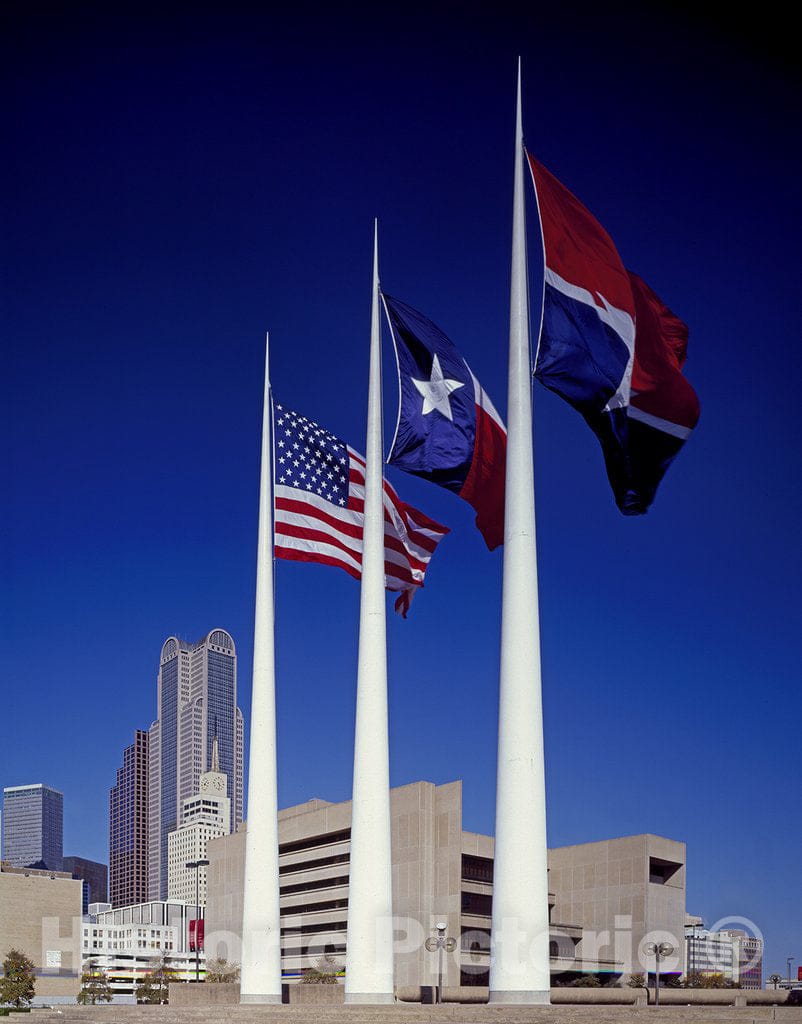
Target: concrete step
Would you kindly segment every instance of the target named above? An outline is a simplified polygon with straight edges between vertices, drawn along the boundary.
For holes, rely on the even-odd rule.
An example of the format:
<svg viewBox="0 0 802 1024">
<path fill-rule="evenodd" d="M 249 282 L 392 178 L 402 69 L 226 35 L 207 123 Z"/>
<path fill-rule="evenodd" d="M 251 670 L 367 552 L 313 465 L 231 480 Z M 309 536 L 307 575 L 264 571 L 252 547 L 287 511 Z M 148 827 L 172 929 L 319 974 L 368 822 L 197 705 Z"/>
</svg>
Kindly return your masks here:
<svg viewBox="0 0 802 1024">
<path fill-rule="evenodd" d="M 397 1004 L 388 1006 L 243 1006 L 191 1007 L 147 1006 L 102 1006 L 94 1007 L 64 1006 L 58 1010 L 37 1010 L 25 1015 L 12 1014 L 6 1024 L 94 1024 L 419 1024 L 591 1024 L 755 1024 L 772 1021 L 788 1024 L 802 1024 L 802 1008 L 759 1006 L 740 1008 L 716 1006 L 689 1007 L 685 1006 L 653 1007 L 566 1005 L 547 1007 L 519 1007 L 458 1004 L 423 1006 L 416 1004 Z"/>
</svg>

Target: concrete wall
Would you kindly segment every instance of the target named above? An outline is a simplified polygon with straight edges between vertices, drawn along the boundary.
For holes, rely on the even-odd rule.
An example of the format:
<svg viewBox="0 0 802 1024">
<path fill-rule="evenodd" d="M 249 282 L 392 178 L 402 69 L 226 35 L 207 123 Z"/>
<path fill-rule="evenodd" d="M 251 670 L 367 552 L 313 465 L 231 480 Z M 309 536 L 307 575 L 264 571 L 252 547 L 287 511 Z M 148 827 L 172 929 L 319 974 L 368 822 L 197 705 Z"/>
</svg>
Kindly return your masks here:
<svg viewBox="0 0 802 1024">
<path fill-rule="evenodd" d="M 431 784 L 415 784 L 395 789 L 391 793 L 392 837 L 393 904 L 400 928 L 408 930 L 408 940 L 396 956 L 396 986 L 436 984 L 438 955 L 427 952 L 423 944 L 426 937 L 436 934 L 435 923 L 446 922 L 448 935 L 460 936 L 462 783 L 456 782 L 437 787 Z M 456 957 L 445 957 L 444 984 L 459 985 L 459 964 Z"/>
<path fill-rule="evenodd" d="M 5 871 L 0 871 L 0 961 L 13 947 L 25 953 L 35 965 L 37 975 L 35 984 L 36 1002 L 74 1000 L 80 988 L 81 956 L 81 923 L 82 881 L 43 872 Z M 53 964 L 60 959 L 60 966 L 48 966 L 48 951 Z"/>
<path fill-rule="evenodd" d="M 684 971 L 685 867 L 685 844 L 658 836 L 645 834 L 606 841 L 556 848 L 549 851 L 549 888 L 555 895 L 553 919 L 582 925 L 584 935 L 577 952 L 590 960 L 595 955 L 604 955 L 623 962 L 627 973 L 654 970 L 654 960 L 642 955 L 644 941 L 670 941 L 678 955 L 662 964 L 661 971 Z M 680 868 L 662 884 L 649 881 L 650 858 L 680 864 Z"/>
<path fill-rule="evenodd" d="M 440 919 L 447 922 L 449 935 L 459 936 L 462 835 L 462 791 L 460 781 L 441 786 L 419 782 L 391 790 L 392 869 L 394 910 L 397 920 L 396 984 L 403 985 L 436 982 L 437 956 L 426 952 L 422 943 Z M 206 956 L 220 955 L 237 962 L 241 960 L 242 897 L 244 880 L 245 828 L 235 835 L 211 840 L 206 850 L 209 861 L 206 918 Z M 279 842 L 285 844 L 348 830 L 351 822 L 351 801 L 331 804 L 321 800 L 313 800 L 279 812 Z M 309 892 L 281 896 L 282 928 L 302 927 L 311 921 L 345 922 L 346 909 L 318 912 L 313 916 L 301 913 L 293 920 L 290 908 L 316 899 Z M 282 853 L 280 861 L 283 870 L 323 855 L 348 854 L 350 844 L 347 838 L 315 852 Z M 348 875 L 349 864 L 340 864 L 282 875 L 282 885 L 289 881 L 296 885 L 326 877 Z M 460 983 L 458 958 L 448 957 L 445 964 L 445 982 L 456 985 Z M 283 969 L 290 971 L 313 965 L 316 957 L 284 957 Z M 347 885 L 330 890 L 314 890 L 322 898 L 347 898 Z M 320 939 L 344 944 L 345 932 L 334 928 L 331 932 L 320 933 Z M 292 948 L 292 938 L 285 934 L 282 945 Z M 344 963 L 343 954 L 334 954 L 336 959 Z"/>
<path fill-rule="evenodd" d="M 196 1006 L 239 1005 L 240 999 L 240 983 L 204 983 L 199 984 L 185 983 L 170 983 L 169 988 L 169 1005 L 173 1007 L 182 1006 L 191 1007 Z"/>
<path fill-rule="evenodd" d="M 207 905 L 205 913 L 205 950 L 207 958 L 223 957 L 232 962 L 241 963 L 241 936 L 243 912 L 244 872 L 246 827 L 243 823 L 238 832 L 210 841 L 207 846 L 207 858 L 210 862 L 207 871 Z"/>
</svg>

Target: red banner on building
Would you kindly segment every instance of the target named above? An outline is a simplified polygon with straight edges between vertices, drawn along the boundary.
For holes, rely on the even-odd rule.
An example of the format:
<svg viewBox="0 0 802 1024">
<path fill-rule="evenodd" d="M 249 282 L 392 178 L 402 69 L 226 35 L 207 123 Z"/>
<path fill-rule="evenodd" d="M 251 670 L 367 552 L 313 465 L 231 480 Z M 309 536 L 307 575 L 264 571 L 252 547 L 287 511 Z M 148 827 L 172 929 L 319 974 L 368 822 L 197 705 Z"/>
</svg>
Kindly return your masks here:
<svg viewBox="0 0 802 1024">
<path fill-rule="evenodd" d="M 189 922 L 189 952 L 203 951 L 204 947 L 204 919 L 191 919 Z"/>
</svg>

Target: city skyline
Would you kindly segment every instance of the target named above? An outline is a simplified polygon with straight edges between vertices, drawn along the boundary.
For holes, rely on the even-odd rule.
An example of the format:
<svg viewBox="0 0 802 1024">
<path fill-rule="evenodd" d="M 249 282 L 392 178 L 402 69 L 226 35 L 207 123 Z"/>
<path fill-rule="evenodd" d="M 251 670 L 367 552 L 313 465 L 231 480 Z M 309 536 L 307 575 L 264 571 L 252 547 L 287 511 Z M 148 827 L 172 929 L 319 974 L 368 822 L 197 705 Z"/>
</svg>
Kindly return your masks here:
<svg viewBox="0 0 802 1024">
<path fill-rule="evenodd" d="M 735 20 L 722 27 L 687 12 L 483 12 L 434 9 L 371 21 L 246 13 L 237 18 L 177 10 L 157 18 L 87 10 L 82 17 L 11 15 L 6 34 L 12 157 L 2 169 L 7 264 L 3 295 L 9 337 L 6 476 L 7 569 L 3 614 L 14 638 L 4 667 L 18 703 L 0 755 L 2 785 L 45 779 L 66 792 L 65 849 L 106 861 L 108 797 L 123 750 L 158 711 L 153 684 L 163 638 L 224 628 L 237 642 L 240 707 L 249 720 L 263 343 L 269 329 L 275 395 L 363 450 L 372 222 L 378 216 L 382 285 L 436 321 L 455 342 L 504 417 L 515 66 L 521 54 L 526 146 L 589 207 L 631 265 L 690 327 L 687 374 L 703 405 L 700 425 L 665 477 L 648 517 L 627 521 L 613 506 L 597 443 L 578 416 L 538 385 L 535 390 L 535 439 L 549 846 L 652 831 L 688 843 L 688 905 L 710 924 L 733 912 L 755 921 L 767 936 L 766 975 L 798 951 L 800 825 L 791 788 L 800 768 L 792 730 L 799 717 L 800 517 L 798 390 L 798 140 L 789 133 L 801 91 L 782 44 Z M 501 557 L 487 552 L 463 502 L 389 466 L 387 475 L 402 497 L 448 527 L 406 621 L 389 620 L 391 782 L 465 780 L 467 828 L 493 834 Z M 332 568 L 285 564 L 276 564 L 279 804 L 350 797 L 358 585 Z M 385 450 L 398 409 L 394 357 L 384 332 Z M 540 243 L 529 196 L 530 287 L 535 310 L 541 286 Z"/>
</svg>

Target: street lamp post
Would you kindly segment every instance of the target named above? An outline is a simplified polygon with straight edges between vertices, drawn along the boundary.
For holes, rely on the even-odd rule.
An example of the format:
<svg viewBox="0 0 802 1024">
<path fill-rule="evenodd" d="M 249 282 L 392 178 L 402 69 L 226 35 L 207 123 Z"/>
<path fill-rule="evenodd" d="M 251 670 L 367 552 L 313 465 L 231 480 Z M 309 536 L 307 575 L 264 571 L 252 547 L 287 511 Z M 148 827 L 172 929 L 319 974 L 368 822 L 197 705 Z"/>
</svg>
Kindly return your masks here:
<svg viewBox="0 0 802 1024">
<path fill-rule="evenodd" d="M 696 963 L 696 943 L 698 923 L 693 922 L 691 926 L 691 933 L 690 942 L 688 945 L 688 974 L 692 976 Z"/>
<path fill-rule="evenodd" d="M 196 897 L 196 901 L 195 905 L 196 909 L 195 932 L 196 974 L 196 983 L 199 983 L 199 955 L 200 951 L 199 930 L 200 913 L 199 894 L 199 868 L 209 866 L 209 861 L 205 859 L 199 859 L 199 860 L 185 863 L 186 869 L 195 869 Z"/>
<path fill-rule="evenodd" d="M 659 1005 L 660 977 L 660 964 L 661 960 L 673 954 L 675 949 L 671 944 L 666 942 L 659 943 L 649 942 L 644 947 L 644 952 L 648 955 L 654 955 L 655 959 L 655 1006 Z"/>
<path fill-rule="evenodd" d="M 438 977 L 437 994 L 436 1003 L 442 1003 L 442 997 L 443 961 L 444 952 L 453 952 L 456 947 L 456 940 L 445 935 L 447 923 L 443 922 L 438 922 L 435 926 L 438 932 L 437 937 L 430 937 L 425 940 L 425 948 L 431 952 L 438 951 Z"/>
</svg>

